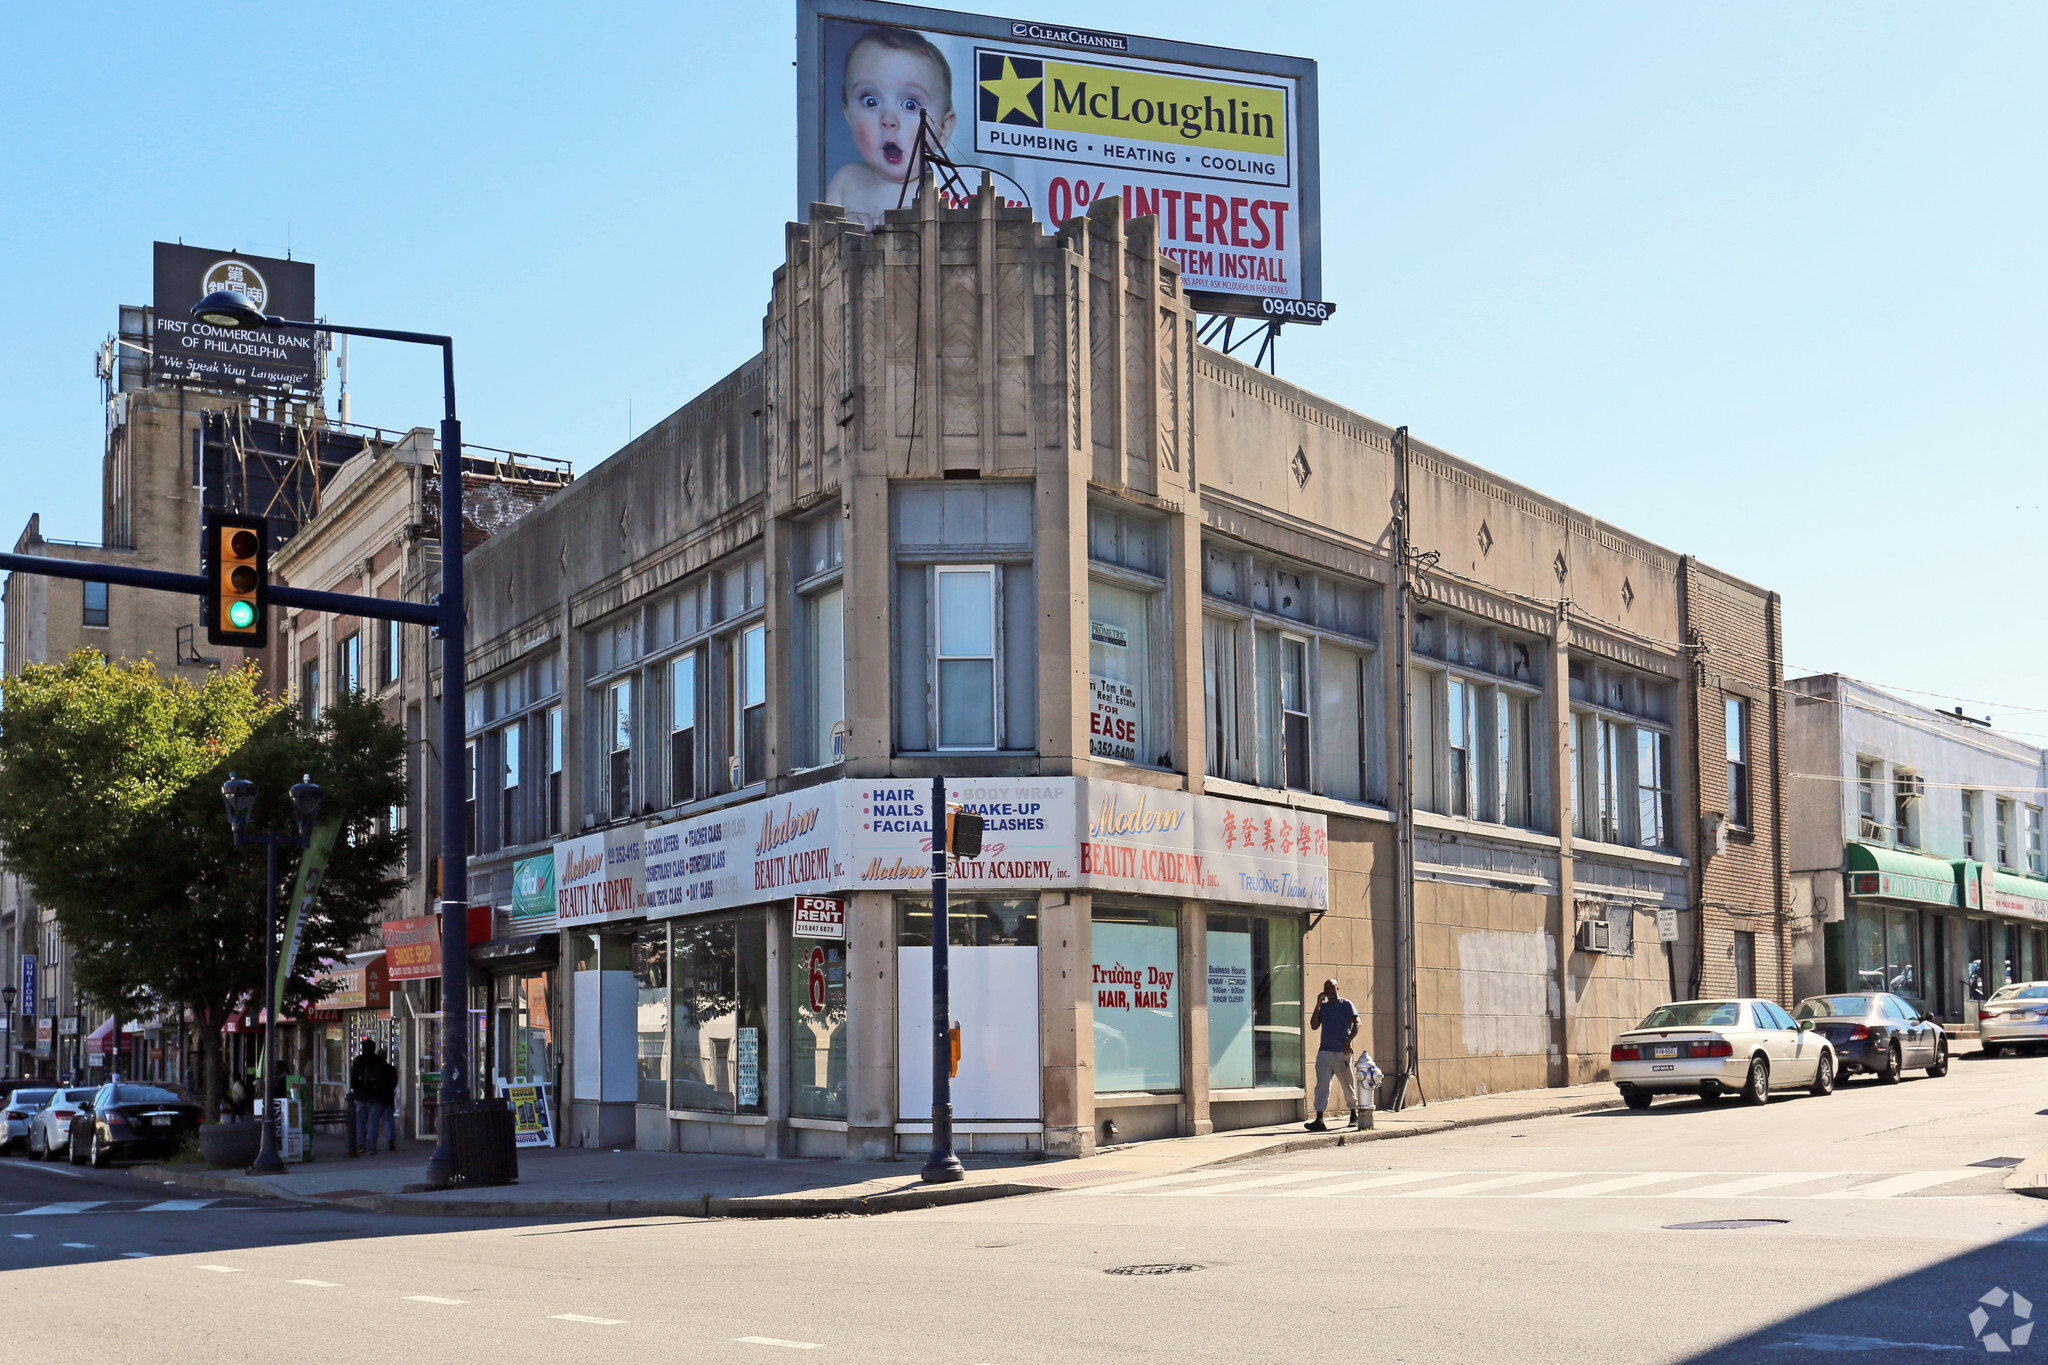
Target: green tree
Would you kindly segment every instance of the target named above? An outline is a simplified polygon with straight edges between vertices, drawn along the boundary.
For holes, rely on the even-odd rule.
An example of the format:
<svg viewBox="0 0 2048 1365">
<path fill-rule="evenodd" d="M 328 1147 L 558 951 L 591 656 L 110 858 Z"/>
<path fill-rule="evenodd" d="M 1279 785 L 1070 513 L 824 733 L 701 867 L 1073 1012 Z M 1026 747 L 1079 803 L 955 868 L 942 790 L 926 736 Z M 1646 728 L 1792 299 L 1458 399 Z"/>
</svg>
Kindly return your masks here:
<svg viewBox="0 0 2048 1365">
<path fill-rule="evenodd" d="M 211 674 L 202 685 L 163 677 L 148 660 L 117 666 L 83 649 L 59 665 L 32 665 L 7 682 L 0 698 L 0 858 L 30 883 L 39 901 L 53 912 L 76 956 L 80 986 L 89 999 L 130 1019 L 182 1008 L 199 1031 L 208 1118 L 219 1112 L 222 1028 L 236 1007 L 263 999 L 265 857 L 261 847 L 235 847 L 219 789 L 233 771 L 259 786 L 251 829 L 295 832 L 287 789 L 306 774 L 324 790 L 323 814 L 346 822 L 300 939 L 285 1013 L 317 1000 L 309 976 L 374 929 L 384 903 L 401 889 L 405 833 L 381 828 L 376 817 L 405 800 L 403 731 L 362 695 L 339 701 L 311 724 L 298 709 L 265 698 L 255 668 Z M 289 896 L 298 850 L 279 849 L 280 909 Z"/>
</svg>

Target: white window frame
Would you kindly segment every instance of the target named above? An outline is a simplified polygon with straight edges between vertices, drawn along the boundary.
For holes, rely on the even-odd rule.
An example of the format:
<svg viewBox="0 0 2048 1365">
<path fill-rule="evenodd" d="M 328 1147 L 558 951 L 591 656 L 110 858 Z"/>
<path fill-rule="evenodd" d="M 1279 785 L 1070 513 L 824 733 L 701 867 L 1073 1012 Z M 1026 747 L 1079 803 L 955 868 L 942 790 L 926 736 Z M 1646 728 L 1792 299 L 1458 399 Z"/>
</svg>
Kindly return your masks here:
<svg viewBox="0 0 2048 1365">
<path fill-rule="evenodd" d="M 1004 692 L 1003 685 L 1001 564 L 993 562 L 931 565 L 927 628 L 933 664 L 930 682 L 932 751 L 983 753 L 1000 750 L 1004 735 Z M 944 731 L 946 662 L 978 662 L 987 661 L 990 672 L 989 699 L 989 744 L 946 744 Z M 948 576 L 967 577 L 984 576 L 988 585 L 989 617 L 989 652 L 985 654 L 946 653 L 941 616 L 945 581 Z"/>
<path fill-rule="evenodd" d="M 2028 805 L 2023 808 L 2023 831 L 2026 871 L 2036 877 L 2048 872 L 2048 867 L 2044 867 L 2043 828 L 2043 807 Z"/>
<path fill-rule="evenodd" d="M 1960 794 L 1962 830 L 1962 850 L 1964 858 L 1977 858 L 1978 826 L 1980 817 L 1982 792 L 1964 789 Z"/>
</svg>

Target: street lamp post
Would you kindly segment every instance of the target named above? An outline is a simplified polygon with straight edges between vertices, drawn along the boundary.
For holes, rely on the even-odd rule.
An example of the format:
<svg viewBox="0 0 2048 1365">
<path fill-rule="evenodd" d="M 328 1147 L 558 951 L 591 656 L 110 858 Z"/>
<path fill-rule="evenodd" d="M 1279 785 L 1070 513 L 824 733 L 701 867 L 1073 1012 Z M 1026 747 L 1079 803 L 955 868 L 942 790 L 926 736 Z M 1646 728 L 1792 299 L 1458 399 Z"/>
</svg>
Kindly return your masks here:
<svg viewBox="0 0 2048 1365">
<path fill-rule="evenodd" d="M 307 777 L 289 789 L 298 835 L 248 831 L 247 826 L 257 795 L 255 783 L 232 774 L 221 790 L 236 846 L 260 844 L 266 848 L 265 911 L 265 1014 L 263 1077 L 265 1105 L 260 1151 L 251 1174 L 283 1173 L 281 1098 L 276 1059 L 276 1036 L 280 1005 L 277 987 L 278 968 L 277 853 L 279 846 L 306 847 L 318 819 L 322 798 L 322 790 Z"/>
<path fill-rule="evenodd" d="M 6 1039 L 4 1061 L 0 1061 L 0 1069 L 12 1073 L 15 1065 L 15 1052 L 12 1040 L 12 1035 L 15 1019 L 14 1008 L 17 995 L 17 988 L 10 984 L 0 988 L 0 998 L 4 998 L 6 1020 L 5 1025 Z"/>
<path fill-rule="evenodd" d="M 448 1185 L 454 1173 L 448 1117 L 468 1099 L 468 1039 L 466 774 L 463 770 L 466 680 L 462 510 L 462 442 L 456 406 L 451 337 L 441 335 L 318 323 L 262 314 L 243 294 L 216 290 L 191 309 L 194 320 L 222 329 L 278 328 L 385 339 L 439 347 L 442 352 L 445 414 L 441 424 L 441 591 L 436 601 L 438 634 L 443 646 L 441 714 L 441 848 L 438 891 L 442 946 L 442 990 L 440 1122 L 436 1148 L 428 1163 L 425 1183 L 436 1188 Z"/>
</svg>

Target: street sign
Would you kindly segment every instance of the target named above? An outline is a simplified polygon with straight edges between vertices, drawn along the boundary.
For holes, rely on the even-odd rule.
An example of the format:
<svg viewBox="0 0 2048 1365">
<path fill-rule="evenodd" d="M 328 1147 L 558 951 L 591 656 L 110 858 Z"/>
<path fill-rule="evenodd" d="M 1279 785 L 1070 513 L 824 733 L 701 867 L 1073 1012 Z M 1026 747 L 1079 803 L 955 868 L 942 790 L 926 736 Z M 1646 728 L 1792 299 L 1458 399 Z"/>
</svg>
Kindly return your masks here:
<svg viewBox="0 0 2048 1365">
<path fill-rule="evenodd" d="M 845 906 L 842 900 L 830 897 L 801 896 L 795 899 L 793 934 L 798 937 L 841 940 L 845 938 Z"/>
<path fill-rule="evenodd" d="M 1659 943 L 1671 943 L 1678 940 L 1678 919 L 1676 909 L 1661 908 L 1656 911 Z"/>
</svg>

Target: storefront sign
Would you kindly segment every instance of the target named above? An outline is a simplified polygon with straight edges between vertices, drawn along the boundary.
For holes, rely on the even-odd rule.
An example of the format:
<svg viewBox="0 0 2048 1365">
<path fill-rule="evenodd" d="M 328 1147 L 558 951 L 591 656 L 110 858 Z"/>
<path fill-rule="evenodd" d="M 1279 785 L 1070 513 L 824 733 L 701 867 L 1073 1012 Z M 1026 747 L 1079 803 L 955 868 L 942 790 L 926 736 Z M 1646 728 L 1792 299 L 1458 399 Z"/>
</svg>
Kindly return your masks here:
<svg viewBox="0 0 2048 1365">
<path fill-rule="evenodd" d="M 949 874 L 955 890 L 1072 884 L 1078 868 L 1075 823 L 1076 782 L 1074 778 L 955 780 L 947 785 L 947 799 L 983 815 L 985 822 L 982 852 L 977 859 L 954 861 Z M 844 861 L 851 870 L 843 889 L 916 888 L 928 883 L 931 875 L 930 782 L 896 780 L 888 782 L 842 781 L 848 854 Z"/>
<path fill-rule="evenodd" d="M 2011 874 L 1998 874 L 1994 885 L 1989 907 L 1996 913 L 2005 916 L 2036 921 L 2048 922 L 2048 884 L 2027 882 Z"/>
<path fill-rule="evenodd" d="M 36 1012 L 38 975 L 38 960 L 35 954 L 24 954 L 21 958 L 21 975 L 19 1008 L 22 1014 L 33 1016 Z"/>
<path fill-rule="evenodd" d="M 37 1055 L 48 1056 L 52 1053 L 54 1038 L 54 1023 L 48 1019 L 41 1019 L 37 1023 L 35 1051 Z"/>
<path fill-rule="evenodd" d="M 520 860 L 514 863 L 512 897 L 510 909 L 511 933 L 515 935 L 543 931 L 554 926 L 556 913 L 555 877 L 556 863 L 552 853 Z"/>
<path fill-rule="evenodd" d="M 1180 1088 L 1180 1043 L 1178 933 L 1174 926 L 1097 920 L 1093 925 L 1094 1042 L 1097 1091 L 1173 1090 Z"/>
<path fill-rule="evenodd" d="M 507 1086 L 506 1096 L 512 1112 L 516 1147 L 550 1147 L 555 1146 L 550 1106 L 549 1087 L 544 1084 Z"/>
<path fill-rule="evenodd" d="M 313 982 L 315 989 L 332 984 L 333 990 L 320 1001 L 320 1011 L 341 1011 L 363 1009 L 387 1009 L 390 1001 L 388 953 L 373 957 L 360 964 L 336 967 L 314 975 Z"/>
<path fill-rule="evenodd" d="M 439 915 L 384 922 L 382 927 L 389 981 L 421 980 L 440 976 L 442 963 L 441 924 Z M 491 907 L 471 906 L 467 918 L 467 943 L 487 941 L 491 931 Z"/>
<path fill-rule="evenodd" d="M 646 912 L 645 825 L 635 823 L 556 844 L 554 876 L 558 924 L 564 927 L 626 919 Z"/>
<path fill-rule="evenodd" d="M 798 937 L 841 940 L 845 939 L 845 908 L 843 900 L 828 897 L 800 896 L 795 899 L 793 934 Z"/>
<path fill-rule="evenodd" d="M 736 1031 L 736 1083 L 738 1104 L 743 1108 L 760 1103 L 760 1062 L 759 1029 L 743 1026 Z"/>
<path fill-rule="evenodd" d="M 1323 910 L 1328 901 L 1328 834 L 1324 815 L 1096 780 L 1081 781 L 1088 801 L 1081 850 L 1081 884 L 1092 888 L 1156 894 L 1175 893 L 1254 904 Z"/>
</svg>

